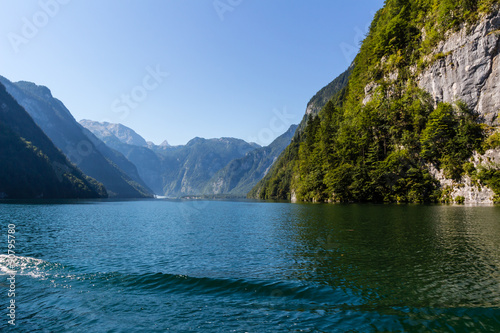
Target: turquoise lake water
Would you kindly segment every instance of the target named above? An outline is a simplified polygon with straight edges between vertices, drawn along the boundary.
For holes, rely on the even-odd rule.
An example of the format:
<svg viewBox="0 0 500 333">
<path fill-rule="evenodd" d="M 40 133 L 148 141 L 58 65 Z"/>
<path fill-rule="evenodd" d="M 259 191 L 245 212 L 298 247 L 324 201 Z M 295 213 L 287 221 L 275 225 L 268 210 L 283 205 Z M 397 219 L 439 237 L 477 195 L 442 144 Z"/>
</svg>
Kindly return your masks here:
<svg viewBox="0 0 500 333">
<path fill-rule="evenodd" d="M 325 205 L 232 201 L 188 201 L 144 200 L 127 201 L 3 202 L 0 206 L 0 254 L 0 308 L 4 309 L 0 319 L 0 330 L 22 332 L 500 332 L 500 207 L 392 205 Z M 7 278 L 15 271 L 15 329 L 8 323 L 9 285 Z M 15 263 L 9 262 L 7 254 L 9 225 L 15 225 Z"/>
</svg>

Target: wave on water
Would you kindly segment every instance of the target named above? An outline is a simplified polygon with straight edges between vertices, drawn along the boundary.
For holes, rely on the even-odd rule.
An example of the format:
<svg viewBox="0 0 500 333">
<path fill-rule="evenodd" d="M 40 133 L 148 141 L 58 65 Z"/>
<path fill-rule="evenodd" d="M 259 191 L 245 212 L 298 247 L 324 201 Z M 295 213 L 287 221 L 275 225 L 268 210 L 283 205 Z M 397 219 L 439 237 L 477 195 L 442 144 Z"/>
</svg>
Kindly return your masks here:
<svg viewBox="0 0 500 333">
<path fill-rule="evenodd" d="M 4 254 L 0 254 L 0 275 L 13 275 L 30 276 L 34 278 L 45 278 L 52 271 L 63 268 L 63 266 L 59 264 L 55 264 L 44 260 L 31 257 L 15 256 L 9 256 Z"/>
<path fill-rule="evenodd" d="M 111 273 L 101 277 L 110 282 L 122 285 L 128 288 L 147 290 L 158 292 L 183 293 L 209 294 L 220 296 L 232 296 L 239 295 L 243 296 L 266 297 L 308 300 L 312 302 L 332 302 L 341 303 L 349 301 L 352 302 L 352 295 L 347 295 L 343 290 L 335 290 L 327 286 L 312 285 L 294 281 L 273 281 L 240 279 L 220 278 L 196 277 L 164 273 L 151 273 L 122 275 L 122 274 Z"/>
<path fill-rule="evenodd" d="M 28 276 L 42 280 L 49 279 L 58 281 L 65 284 L 77 285 L 82 282 L 86 285 L 90 283 L 97 288 L 116 288 L 128 290 L 140 290 L 145 293 L 163 293 L 176 294 L 183 293 L 193 295 L 199 295 L 220 297 L 267 298 L 274 301 L 285 300 L 318 304 L 322 303 L 353 304 L 353 295 L 343 290 L 333 289 L 327 286 L 313 285 L 297 281 L 274 281 L 204 277 L 195 277 L 186 275 L 157 272 L 135 273 L 108 272 L 86 273 L 79 272 L 76 268 L 31 257 L 14 256 L 12 262 L 8 255 L 0 254 L 0 275 L 8 275 L 12 274 Z M 358 302 L 362 302 L 360 297 Z"/>
</svg>

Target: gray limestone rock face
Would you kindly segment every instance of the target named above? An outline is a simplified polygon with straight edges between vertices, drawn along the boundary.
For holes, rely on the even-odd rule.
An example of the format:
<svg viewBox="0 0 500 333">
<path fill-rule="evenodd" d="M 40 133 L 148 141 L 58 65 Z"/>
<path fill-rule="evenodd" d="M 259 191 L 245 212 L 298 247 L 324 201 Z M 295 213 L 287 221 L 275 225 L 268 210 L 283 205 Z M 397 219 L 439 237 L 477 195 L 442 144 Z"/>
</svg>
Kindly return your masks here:
<svg viewBox="0 0 500 333">
<path fill-rule="evenodd" d="M 451 34 L 436 47 L 431 57 L 438 54 L 442 56 L 424 70 L 417 79 L 419 86 L 431 94 L 436 102 L 448 102 L 463 101 L 473 110 L 480 114 L 483 122 L 489 125 L 499 125 L 498 115 L 500 106 L 500 10 L 482 19 L 476 26 L 463 27 L 460 31 Z"/>
</svg>

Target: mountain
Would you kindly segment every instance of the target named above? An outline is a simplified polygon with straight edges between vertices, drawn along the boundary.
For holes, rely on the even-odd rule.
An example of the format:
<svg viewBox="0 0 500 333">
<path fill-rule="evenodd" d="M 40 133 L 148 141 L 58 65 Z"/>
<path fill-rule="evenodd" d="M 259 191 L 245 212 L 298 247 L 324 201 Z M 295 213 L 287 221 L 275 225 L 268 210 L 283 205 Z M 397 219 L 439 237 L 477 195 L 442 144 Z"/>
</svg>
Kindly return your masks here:
<svg viewBox="0 0 500 333">
<path fill-rule="evenodd" d="M 247 192 L 248 198 L 271 199 L 282 199 L 286 200 L 291 198 L 291 186 L 292 176 L 294 169 L 294 164 L 297 158 L 299 150 L 299 146 L 304 137 L 303 133 L 310 119 L 317 116 L 328 102 L 338 104 L 347 92 L 348 83 L 354 67 L 352 64 L 346 71 L 341 74 L 326 86 L 319 90 L 310 100 L 307 105 L 306 112 L 302 120 L 296 129 L 295 134 L 289 145 L 283 150 L 271 168 L 256 185 Z"/>
<path fill-rule="evenodd" d="M 111 156 L 104 156 L 95 144 L 97 137 L 90 140 L 84 132 L 83 127 L 77 123 L 69 111 L 62 102 L 54 98 L 48 88 L 24 81 L 13 83 L 1 76 L 0 81 L 4 84 L 7 90 L 30 115 L 36 123 L 62 152 L 86 174 L 103 183 L 111 197 L 127 197 L 134 198 L 151 196 L 150 191 L 139 184 L 113 163 Z"/>
<path fill-rule="evenodd" d="M 245 156 L 245 154 L 255 149 L 261 147 L 255 144 L 251 144 L 239 139 L 231 138 L 205 139 L 201 138 L 194 138 L 184 146 L 178 147 L 173 149 L 157 150 L 158 155 L 162 157 L 162 163 L 166 172 L 162 173 L 165 181 L 163 190 L 166 196 L 196 195 L 202 194 L 206 185 L 215 174 L 233 160 Z"/>
<path fill-rule="evenodd" d="M 286 132 L 272 142 L 270 145 L 253 150 L 249 152 L 243 157 L 233 160 L 214 175 L 205 187 L 204 194 L 228 194 L 238 196 L 245 196 L 267 173 L 272 165 L 281 153 L 290 143 L 298 126 L 293 124 Z"/>
<path fill-rule="evenodd" d="M 85 119 L 78 122 L 79 123 L 100 138 L 115 138 L 122 143 L 131 145 L 147 147 L 149 145 L 144 138 L 136 133 L 134 130 L 121 124 L 117 124 L 105 122 L 102 123 Z"/>
<path fill-rule="evenodd" d="M 240 139 L 228 138 L 210 139 L 194 138 L 185 145 L 172 147 L 165 142 L 160 145 L 156 145 L 146 142 L 146 146 L 130 144 L 126 135 L 118 136 L 111 129 L 119 128 L 122 133 L 135 133 L 132 129 L 120 124 L 100 123 L 88 120 L 79 122 L 111 148 L 117 150 L 136 166 L 140 176 L 144 181 L 156 194 L 174 197 L 202 194 L 210 179 L 221 169 L 233 160 L 241 157 L 260 146 L 246 142 Z"/>
<path fill-rule="evenodd" d="M 264 199 L 290 199 L 294 201 L 379 202 L 445 202 L 486 203 L 500 200 L 500 141 L 498 113 L 500 109 L 500 90 L 498 84 L 500 76 L 500 0 L 436 1 L 387 0 L 383 8 L 376 13 L 368 34 L 355 58 L 345 89 L 332 89 L 335 94 L 318 113 L 308 109 L 307 122 L 266 176 L 248 195 Z"/>
<path fill-rule="evenodd" d="M 136 166 L 126 158 L 123 154 L 116 150 L 111 148 L 86 128 L 82 128 L 83 133 L 85 134 L 88 139 L 96 148 L 108 161 L 110 163 L 118 168 L 122 171 L 136 183 L 140 186 L 140 191 L 147 194 L 147 196 L 155 192 L 149 188 L 140 176 Z"/>
<path fill-rule="evenodd" d="M 95 135 L 109 148 L 122 154 L 127 160 L 134 165 L 141 180 L 155 193 L 159 195 L 164 195 L 163 187 L 162 166 L 162 159 L 151 149 L 156 149 L 154 144 L 150 143 L 146 143 L 146 147 L 141 144 L 146 141 L 133 130 L 121 124 L 102 123 L 90 120 L 81 120 L 80 123 L 85 129 Z M 126 143 L 130 142 L 129 137 L 124 135 L 117 136 L 108 128 L 119 128 L 121 133 L 134 133 L 141 139 L 136 139 L 132 141 L 142 145 L 137 145 Z M 162 148 L 168 146 L 159 146 Z"/>
<path fill-rule="evenodd" d="M 306 116 L 312 115 L 316 116 L 332 97 L 334 97 L 336 94 L 347 86 L 350 76 L 354 67 L 353 63 L 348 69 L 337 77 L 331 82 L 327 85 L 318 91 L 310 100 L 307 105 L 306 112 Z"/>
<path fill-rule="evenodd" d="M 71 163 L 67 159 L 45 134 L 24 109 L 7 92 L 4 85 L 0 84 L 0 198 L 99 198 L 108 196 L 104 186 L 93 179 L 85 175 Z"/>
</svg>

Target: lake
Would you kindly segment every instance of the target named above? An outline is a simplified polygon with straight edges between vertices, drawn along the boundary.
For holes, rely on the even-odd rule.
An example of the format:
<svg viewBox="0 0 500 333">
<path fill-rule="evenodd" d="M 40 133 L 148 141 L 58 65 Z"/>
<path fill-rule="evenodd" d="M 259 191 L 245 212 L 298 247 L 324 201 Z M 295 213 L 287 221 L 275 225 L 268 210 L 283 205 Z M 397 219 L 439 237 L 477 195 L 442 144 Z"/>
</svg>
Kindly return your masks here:
<svg viewBox="0 0 500 333">
<path fill-rule="evenodd" d="M 477 207 L 432 205 L 336 205 L 275 203 L 244 201 L 171 201 L 167 200 L 105 201 L 6 202 L 0 205 L 1 236 L 0 277 L 1 306 L 0 329 L 5 330 L 13 326 L 8 323 L 9 301 L 15 300 L 15 331 L 20 332 L 388 332 L 500 332 L 500 206 Z M 9 229 L 15 232 L 15 261 L 10 263 L 7 255 Z M 15 271 L 15 297 L 8 297 L 10 283 L 7 279 Z"/>
</svg>

